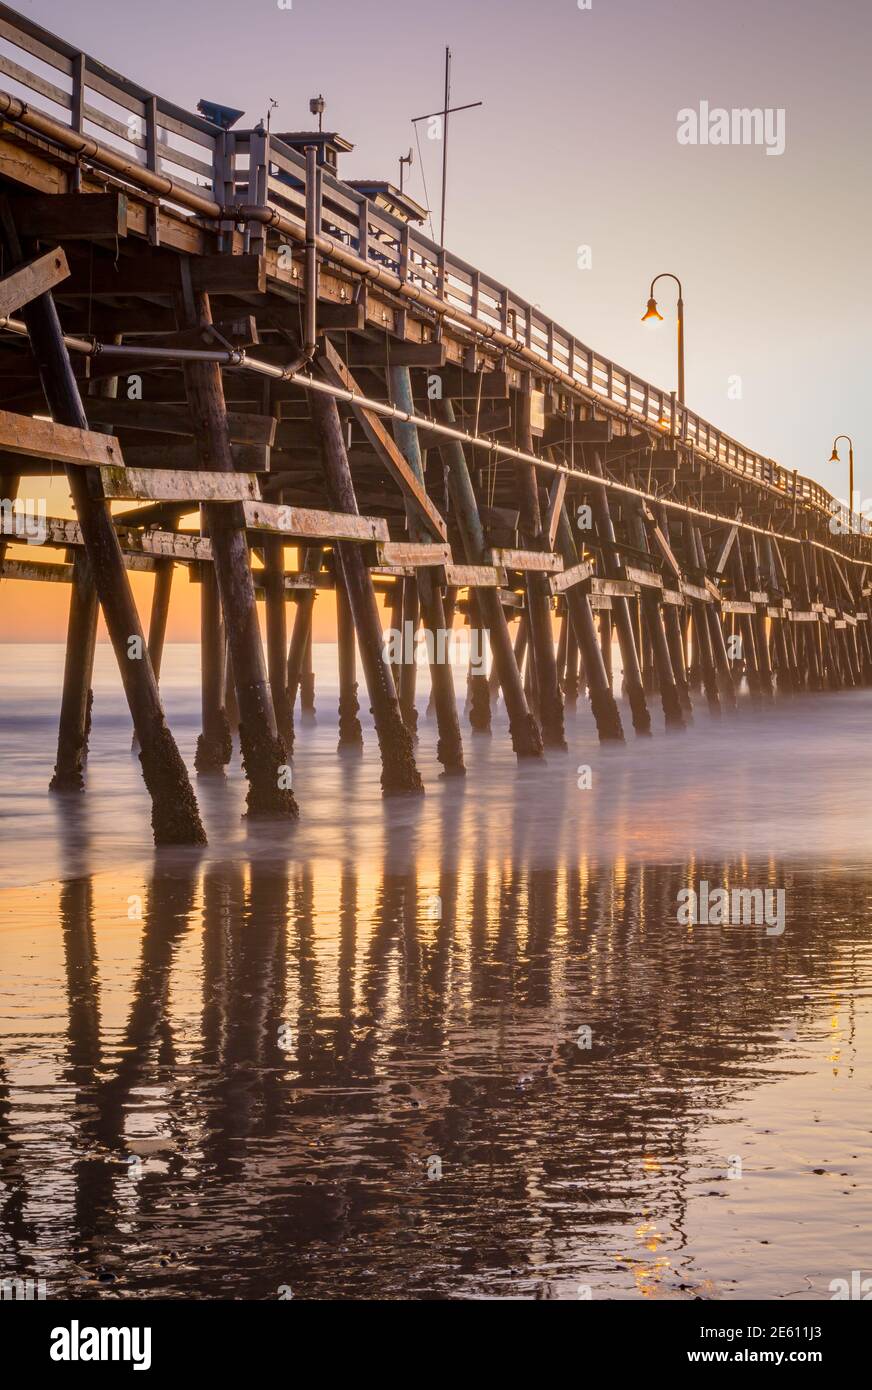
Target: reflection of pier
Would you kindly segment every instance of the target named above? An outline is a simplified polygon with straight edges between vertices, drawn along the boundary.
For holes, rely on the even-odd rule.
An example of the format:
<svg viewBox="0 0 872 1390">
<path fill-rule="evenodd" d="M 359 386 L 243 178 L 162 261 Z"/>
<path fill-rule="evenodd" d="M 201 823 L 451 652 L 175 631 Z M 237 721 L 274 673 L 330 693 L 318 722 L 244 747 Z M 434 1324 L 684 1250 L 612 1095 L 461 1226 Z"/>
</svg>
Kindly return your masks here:
<svg viewBox="0 0 872 1390">
<path fill-rule="evenodd" d="M 700 1153 L 697 1131 L 744 1087 L 772 1077 L 777 1028 L 795 1015 L 803 993 L 842 987 L 846 942 L 816 930 L 814 879 L 804 881 L 805 916 L 778 942 L 742 927 L 716 932 L 677 927 L 676 892 L 692 876 L 739 883 L 744 874 L 729 864 L 652 867 L 578 865 L 536 870 L 485 860 L 445 869 L 429 864 L 371 872 L 341 862 L 317 875 L 283 862 L 211 863 L 147 882 L 140 951 L 131 955 L 125 1019 L 108 1036 L 99 948 L 104 916 L 99 880 L 73 880 L 60 890 L 67 1000 L 63 1137 L 47 1147 L 33 1119 L 23 1127 L 15 1062 L 7 1061 L 0 1100 L 3 1145 L 0 1238 L 4 1270 L 47 1274 L 52 1292 L 93 1296 L 100 1286 L 80 1273 L 109 1268 L 122 1289 L 272 1297 L 282 1283 L 304 1296 L 546 1291 L 553 1281 L 614 1279 L 615 1255 L 640 1245 L 639 1279 L 657 1284 L 682 1257 L 684 1215 L 694 1169 L 719 1184 L 726 1156 Z M 36 1201 L 28 1180 L 34 1143 L 52 1174 L 51 1249 L 43 1256 L 46 1193 Z M 862 888 L 845 878 L 843 922 L 861 921 Z M 428 1180 L 427 1160 L 437 1155 L 442 1179 Z M 790 889 L 792 873 L 772 864 L 771 872 Z M 577 1046 L 581 1026 L 591 1028 L 591 1049 Z M 142 1159 L 138 1181 L 130 1173 L 129 1155 Z"/>
<path fill-rule="evenodd" d="M 0 188 L 6 261 L 0 304 L 0 578 L 70 586 L 68 644 L 54 789 L 84 788 L 93 652 L 99 604 L 122 672 L 159 842 L 202 842 L 198 801 L 163 714 L 158 680 L 175 568 L 201 584 L 202 720 L 196 770 L 221 771 L 229 761 L 236 722 L 253 815 L 293 819 L 299 810 L 290 783 L 295 707 L 312 710 L 312 610 L 317 593 L 336 601 L 342 744 L 358 747 L 357 653 L 375 722 L 385 793 L 422 791 L 415 755 L 415 665 L 386 663 L 377 596 L 389 599 L 392 628 L 430 633 L 432 650 L 456 614 L 489 639 L 493 672 L 470 671 L 470 723 L 488 731 L 495 696 L 503 698 L 513 750 L 522 760 L 565 746 L 564 703 L 586 690 L 600 739 L 619 743 L 625 735 L 611 677 L 615 634 L 634 731 L 649 734 L 655 695 L 667 728 L 683 730 L 700 696 L 714 712 L 733 709 L 739 685 L 761 703 L 782 694 L 858 687 L 872 677 L 871 538 L 824 488 L 732 439 L 677 398 L 595 351 L 510 289 L 423 236 L 417 205 L 386 184 L 344 182 L 338 162 L 352 146 L 337 133 L 236 128 L 228 107 L 186 112 L 0 4 Z M 450 664 L 434 659 L 429 670 L 442 771 L 461 777 L 466 758 Z M 34 521 L 26 490 L 63 466 L 77 517 L 42 516 L 47 562 L 17 544 Z M 154 574 L 150 632 L 142 632 L 128 571 Z M 266 607 L 266 653 L 258 636 L 257 601 Z"/>
</svg>

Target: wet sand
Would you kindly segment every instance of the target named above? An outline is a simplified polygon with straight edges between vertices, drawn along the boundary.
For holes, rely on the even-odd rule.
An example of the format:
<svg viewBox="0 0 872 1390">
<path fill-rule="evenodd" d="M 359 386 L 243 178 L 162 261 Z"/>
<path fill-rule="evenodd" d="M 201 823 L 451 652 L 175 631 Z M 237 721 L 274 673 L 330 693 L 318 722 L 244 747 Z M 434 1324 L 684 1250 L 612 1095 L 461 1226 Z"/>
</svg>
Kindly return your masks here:
<svg viewBox="0 0 872 1390">
<path fill-rule="evenodd" d="M 871 693 L 806 698 L 713 724 L 702 708 L 689 734 L 600 750 L 586 708 L 567 721 L 571 752 L 519 771 L 499 723 L 492 740 L 466 738 L 470 774 L 464 783 L 438 780 L 434 729 L 421 710 L 419 759 L 429 794 L 421 801 L 381 802 L 373 737 L 363 758 L 336 758 L 335 702 L 326 650 L 319 653 L 318 724 L 299 726 L 294 774 L 303 820 L 290 830 L 246 826 L 241 771 L 196 783 L 211 843 L 204 853 L 150 849 L 147 808 L 108 654 L 101 648 L 87 796 L 48 798 L 56 714 L 55 649 L 5 648 L 0 682 L 0 912 L 0 1274 L 46 1278 L 49 1297 L 429 1298 L 542 1297 L 830 1299 L 830 1281 L 870 1270 L 870 808 L 863 753 Z M 731 886 L 785 888 L 784 934 L 753 925 L 679 926 L 677 893 L 700 880 Z M 168 649 L 165 692 L 170 721 L 189 760 L 198 728 L 193 649 Z M 577 769 L 589 764 L 594 786 L 579 790 Z"/>
</svg>

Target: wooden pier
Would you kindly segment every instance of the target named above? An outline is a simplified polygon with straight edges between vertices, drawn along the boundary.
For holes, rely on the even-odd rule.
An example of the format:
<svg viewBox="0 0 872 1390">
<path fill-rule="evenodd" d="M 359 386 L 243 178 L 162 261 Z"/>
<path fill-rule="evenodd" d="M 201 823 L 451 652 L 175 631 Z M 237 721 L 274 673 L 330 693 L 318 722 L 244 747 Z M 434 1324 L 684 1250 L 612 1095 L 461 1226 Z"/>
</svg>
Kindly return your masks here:
<svg viewBox="0 0 872 1390">
<path fill-rule="evenodd" d="M 357 654 L 378 740 L 385 794 L 422 792 L 415 756 L 415 669 L 386 661 L 378 597 L 387 597 L 392 627 L 443 631 L 457 613 L 488 638 L 494 669 L 469 675 L 470 731 L 488 731 L 493 700 L 503 697 L 514 753 L 532 759 L 565 747 L 564 702 L 587 696 L 601 740 L 625 738 L 610 665 L 615 634 L 634 734 L 683 730 L 702 699 L 714 715 L 732 711 L 742 681 L 754 701 L 867 684 L 872 676 L 872 542 L 821 486 L 739 444 L 662 390 L 596 353 L 515 293 L 422 235 L 416 204 L 390 186 L 343 182 L 337 167 L 348 142 L 329 133 L 232 129 L 172 105 L 0 4 L 0 528 L 0 577 L 70 585 L 68 637 L 53 788 L 82 789 L 91 713 L 91 679 L 98 609 L 102 610 L 127 695 L 158 843 L 204 840 L 194 789 L 162 712 L 158 677 L 174 574 L 182 568 L 201 586 L 203 723 L 195 767 L 205 773 L 226 765 L 238 729 L 251 815 L 293 818 L 300 812 L 291 787 L 295 705 L 311 706 L 312 608 L 318 591 L 336 592 L 341 747 L 360 746 Z M 32 482 L 65 472 L 77 519 L 44 518 L 46 559 L 7 553 L 23 536 Z M 440 762 L 446 774 L 464 774 L 464 738 L 450 663 L 429 665 Z M 150 630 L 142 631 L 127 571 L 155 574 Z M 267 642 L 261 643 L 257 603 L 265 604 Z"/>
</svg>

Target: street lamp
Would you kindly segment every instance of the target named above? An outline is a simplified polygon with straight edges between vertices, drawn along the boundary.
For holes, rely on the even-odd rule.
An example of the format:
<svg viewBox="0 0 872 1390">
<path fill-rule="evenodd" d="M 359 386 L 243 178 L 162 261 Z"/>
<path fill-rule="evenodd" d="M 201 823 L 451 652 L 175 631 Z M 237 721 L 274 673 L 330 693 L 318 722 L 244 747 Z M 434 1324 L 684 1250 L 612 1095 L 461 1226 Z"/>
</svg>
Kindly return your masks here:
<svg viewBox="0 0 872 1390">
<path fill-rule="evenodd" d="M 832 453 L 829 462 L 841 462 L 837 447 L 839 441 L 843 439 L 849 443 L 849 528 L 853 533 L 853 506 L 854 484 L 854 465 L 853 442 L 849 436 L 843 434 L 836 437 L 833 443 Z"/>
<path fill-rule="evenodd" d="M 652 280 L 649 295 L 646 312 L 642 318 L 643 322 L 652 319 L 662 320 L 663 316 L 659 312 L 654 294 L 654 289 L 658 280 L 662 278 L 669 278 L 674 279 L 678 287 L 677 316 L 678 336 L 678 400 L 683 405 L 685 401 L 684 335 L 684 305 L 681 282 L 673 273 L 661 273 Z"/>
</svg>

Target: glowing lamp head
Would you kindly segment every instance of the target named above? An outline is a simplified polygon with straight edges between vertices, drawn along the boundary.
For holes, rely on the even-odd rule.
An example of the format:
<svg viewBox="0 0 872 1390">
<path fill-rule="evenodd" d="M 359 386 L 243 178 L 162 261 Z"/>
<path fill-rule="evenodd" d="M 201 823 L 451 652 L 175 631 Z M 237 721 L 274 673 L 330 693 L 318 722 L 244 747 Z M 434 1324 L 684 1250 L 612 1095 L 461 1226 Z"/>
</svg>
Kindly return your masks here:
<svg viewBox="0 0 872 1390">
<path fill-rule="evenodd" d="M 834 446 L 829 462 L 840 462 L 840 457 L 836 447 Z"/>
<path fill-rule="evenodd" d="M 652 319 L 662 320 L 663 316 L 659 313 L 656 300 L 653 297 L 648 299 L 646 312 L 642 318 L 642 322 Z"/>
</svg>

